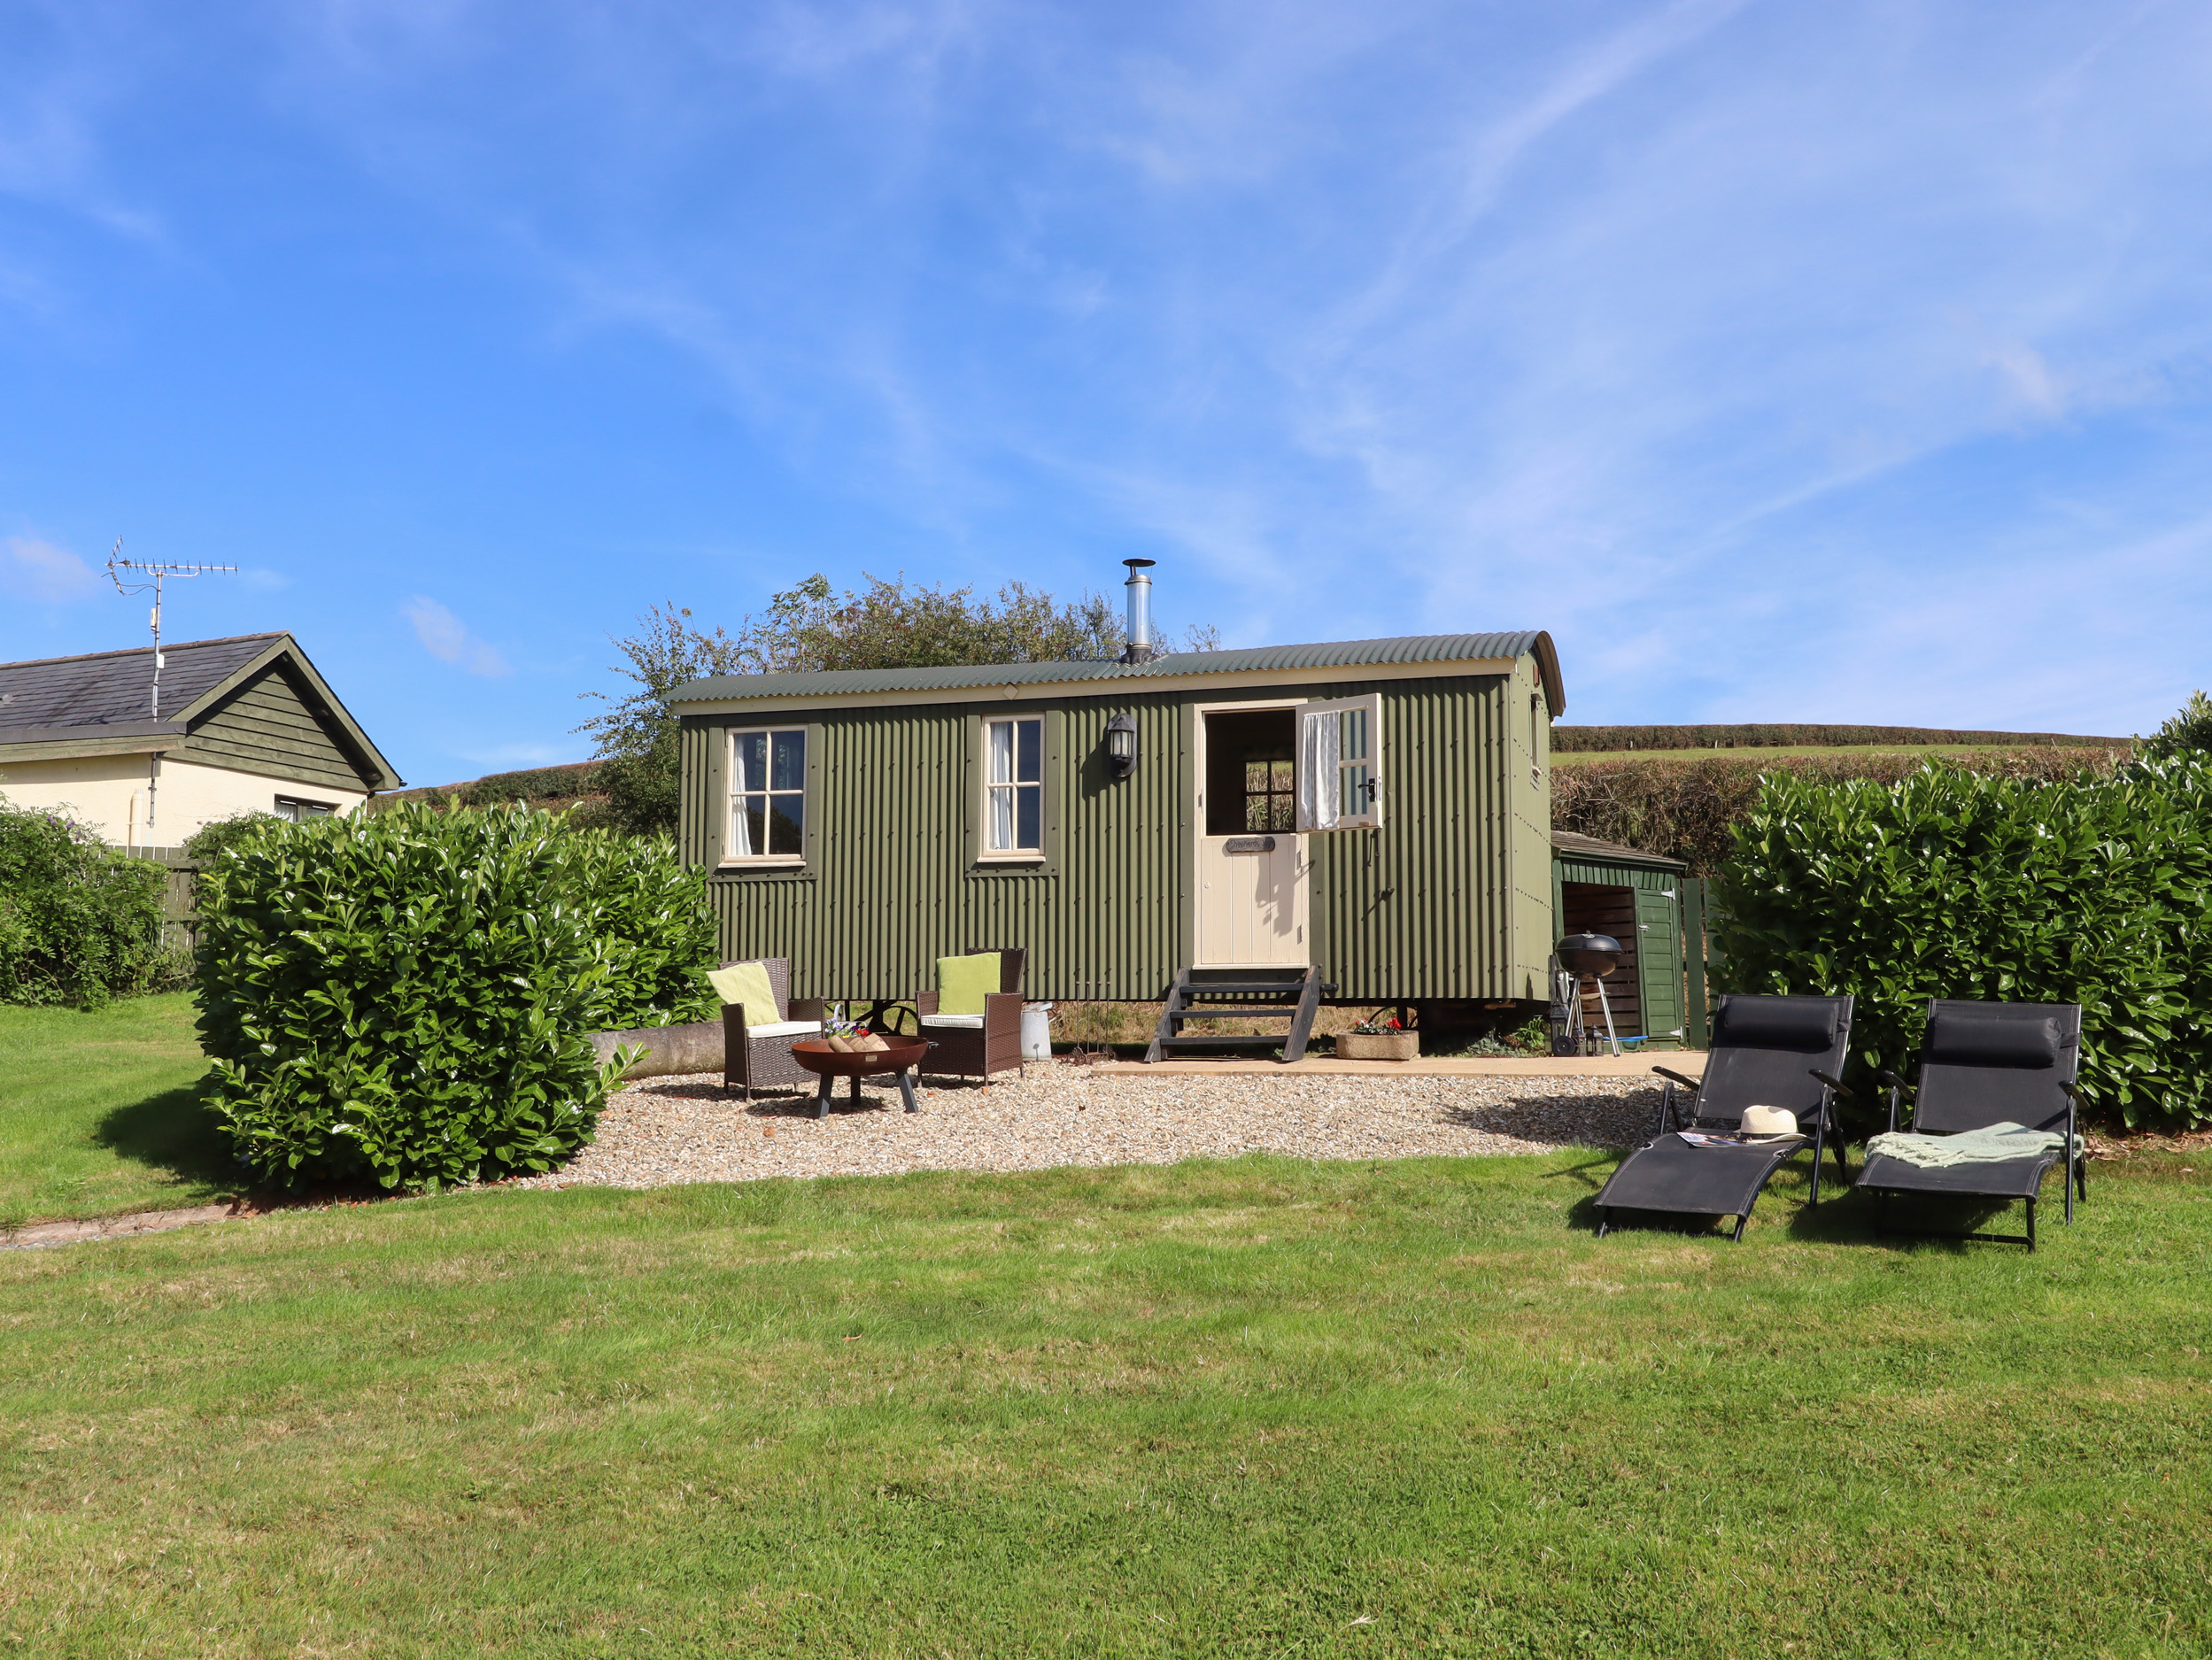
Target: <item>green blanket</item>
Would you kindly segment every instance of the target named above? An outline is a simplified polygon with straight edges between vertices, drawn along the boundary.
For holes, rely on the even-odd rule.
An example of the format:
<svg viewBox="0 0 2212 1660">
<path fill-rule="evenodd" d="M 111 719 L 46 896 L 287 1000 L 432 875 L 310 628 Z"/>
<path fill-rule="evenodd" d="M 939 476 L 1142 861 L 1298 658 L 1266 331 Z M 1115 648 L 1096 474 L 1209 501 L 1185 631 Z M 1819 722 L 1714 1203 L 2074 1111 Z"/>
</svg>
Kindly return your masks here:
<svg viewBox="0 0 2212 1660">
<path fill-rule="evenodd" d="M 1867 1145 L 1869 1155 L 1883 1154 L 1922 1168 L 1947 1167 L 1968 1163 L 2008 1162 L 2063 1147 L 2066 1139 L 2062 1132 L 2030 1130 L 2017 1123 L 2001 1122 L 1979 1130 L 1948 1135 L 1926 1135 L 1906 1132 L 1886 1132 L 1871 1137 Z M 2081 1138 L 2076 1137 L 2077 1151 L 2081 1148 Z"/>
</svg>

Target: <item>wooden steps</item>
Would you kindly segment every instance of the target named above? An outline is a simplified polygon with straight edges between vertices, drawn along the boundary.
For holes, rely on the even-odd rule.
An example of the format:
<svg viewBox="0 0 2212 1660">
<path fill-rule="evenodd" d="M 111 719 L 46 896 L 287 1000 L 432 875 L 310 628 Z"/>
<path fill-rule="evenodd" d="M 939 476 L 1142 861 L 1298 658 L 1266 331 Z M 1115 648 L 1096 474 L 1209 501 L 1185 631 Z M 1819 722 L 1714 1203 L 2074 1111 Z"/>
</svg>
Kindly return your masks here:
<svg viewBox="0 0 2212 1660">
<path fill-rule="evenodd" d="M 1159 1062 L 1167 1053 L 1204 1050 L 1281 1050 L 1285 1064 L 1302 1059 L 1322 994 L 1335 988 L 1319 980 L 1318 967 L 1279 969 L 1182 969 L 1176 978 L 1145 1060 L 1149 1063 Z M 1254 1034 L 1186 1033 L 1181 1030 L 1186 1022 L 1218 1018 L 1279 1020 L 1287 1023 L 1281 1032 Z"/>
</svg>

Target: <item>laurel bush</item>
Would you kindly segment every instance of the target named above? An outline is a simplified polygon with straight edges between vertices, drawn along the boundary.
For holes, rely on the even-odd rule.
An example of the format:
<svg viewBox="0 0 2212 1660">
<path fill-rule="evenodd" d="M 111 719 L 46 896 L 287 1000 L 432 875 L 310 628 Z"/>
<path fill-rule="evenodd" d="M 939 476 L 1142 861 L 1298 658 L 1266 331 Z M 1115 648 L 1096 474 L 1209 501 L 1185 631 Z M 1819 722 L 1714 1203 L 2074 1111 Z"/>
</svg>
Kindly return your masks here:
<svg viewBox="0 0 2212 1660">
<path fill-rule="evenodd" d="M 184 855 L 197 866 L 206 867 L 232 847 L 265 834 L 284 834 L 292 822 L 257 809 L 245 809 L 205 823 L 183 843 Z"/>
<path fill-rule="evenodd" d="M 2082 1083 L 2094 1104 L 2136 1125 L 2189 1125 L 2212 1121 L 2212 759 L 2184 756 L 2057 782 L 1978 775 L 1938 763 L 1891 784 L 1829 782 L 1780 769 L 1765 774 L 1713 888 L 1721 990 L 1855 995 L 1853 1070 L 1862 1083 L 1877 1066 L 1906 1074 L 1931 998 L 2082 1004 Z"/>
<path fill-rule="evenodd" d="M 452 815 L 410 804 L 379 815 L 320 820 L 237 842 L 203 871 L 197 965 L 200 1039 L 214 1064 L 206 1092 L 242 1162 L 268 1182 L 374 1180 L 387 1188 L 435 1186 L 548 1170 L 589 1139 L 618 1065 L 599 1065 L 587 1033 L 708 1017 L 716 1002 L 703 977 L 715 951 L 702 872 L 684 869 L 670 843 L 576 830 L 558 815 L 521 809 Z"/>
<path fill-rule="evenodd" d="M 166 873 L 156 864 L 123 854 L 61 814 L 0 803 L 0 1003 L 35 1006 L 103 1004 L 112 997 L 166 988 L 176 976 L 160 942 Z"/>
</svg>

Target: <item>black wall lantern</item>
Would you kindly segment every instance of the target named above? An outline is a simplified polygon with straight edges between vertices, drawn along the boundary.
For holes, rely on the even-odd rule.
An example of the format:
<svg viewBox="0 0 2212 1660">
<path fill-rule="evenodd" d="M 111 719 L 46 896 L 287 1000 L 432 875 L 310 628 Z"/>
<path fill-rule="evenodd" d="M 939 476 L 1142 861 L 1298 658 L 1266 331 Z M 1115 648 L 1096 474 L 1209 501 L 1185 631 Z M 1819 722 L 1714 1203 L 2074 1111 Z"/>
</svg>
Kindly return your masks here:
<svg viewBox="0 0 2212 1660">
<path fill-rule="evenodd" d="M 1119 714 L 1110 719 L 1105 730 L 1105 746 L 1109 764 L 1116 779 L 1126 778 L 1133 773 L 1138 761 L 1137 729 L 1133 717 L 1126 714 Z"/>
</svg>

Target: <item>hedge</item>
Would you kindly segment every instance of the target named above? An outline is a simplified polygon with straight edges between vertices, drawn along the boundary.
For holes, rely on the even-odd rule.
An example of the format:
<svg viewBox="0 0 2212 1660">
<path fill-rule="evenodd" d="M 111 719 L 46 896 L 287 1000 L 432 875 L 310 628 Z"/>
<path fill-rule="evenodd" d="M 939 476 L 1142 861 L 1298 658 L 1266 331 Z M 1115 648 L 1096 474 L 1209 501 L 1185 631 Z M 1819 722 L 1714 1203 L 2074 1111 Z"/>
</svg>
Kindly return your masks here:
<svg viewBox="0 0 2212 1660">
<path fill-rule="evenodd" d="M 2131 1126 L 2212 1122 L 2212 761 L 2190 756 L 2053 783 L 1932 765 L 1894 784 L 1837 782 L 1770 770 L 1736 835 L 1735 853 L 1715 884 L 1717 986 L 1732 991 L 1855 994 L 1853 1073 L 1864 1084 L 1877 1066 L 1909 1075 L 1930 997 L 2083 1005 L 2083 1084 L 2095 1108 L 2115 1110 Z"/>
<path fill-rule="evenodd" d="M 520 809 L 446 815 L 411 803 L 375 815 L 314 821 L 245 839 L 203 871 L 197 963 L 200 1037 L 214 1064 L 206 1092 L 241 1161 L 268 1182 L 375 1180 L 389 1189 L 470 1182 L 546 1170 L 590 1139 L 615 1069 L 598 1065 L 587 1032 L 708 1017 L 716 1003 L 703 977 L 715 948 L 701 872 L 684 869 L 671 845 L 576 830 L 558 815 Z"/>
<path fill-rule="evenodd" d="M 1904 746 L 2089 747 L 2126 750 L 2131 740 L 2089 736 L 1840 724 L 1775 724 L 1553 726 L 1551 748 L 1559 753 L 1726 748 L 1760 748 L 1889 745 Z"/>
<path fill-rule="evenodd" d="M 166 872 L 154 863 L 116 852 L 89 830 L 56 813 L 0 804 L 0 1003 L 24 1005 L 98 1005 L 116 995 L 143 992 L 182 983 L 182 954 L 165 953 L 160 942 Z"/>
<path fill-rule="evenodd" d="M 1684 860 L 1694 875 L 1713 875 L 1730 855 L 1735 829 L 1758 800 L 1761 775 L 1770 773 L 1833 784 L 1854 780 L 1891 784 L 1930 764 L 1930 757 L 1909 753 L 1860 753 L 1829 756 L 1710 757 L 1698 759 L 1639 758 L 1555 767 L 1551 771 L 1552 826 Z M 1938 764 L 1973 773 L 2042 782 L 2111 774 L 2115 760 L 2109 752 L 2076 748 L 2019 748 L 1938 758 Z"/>
</svg>

